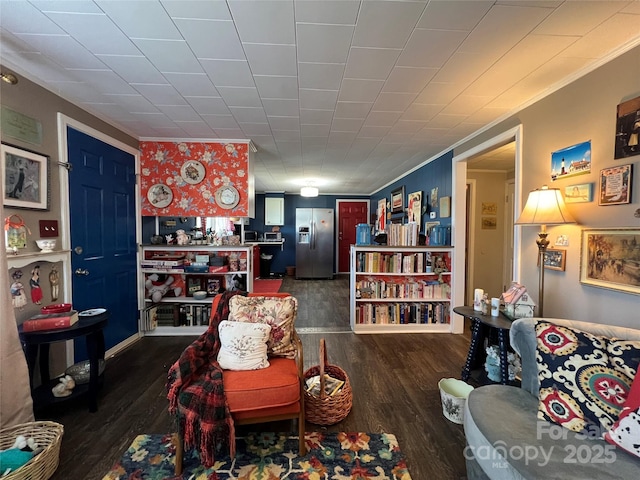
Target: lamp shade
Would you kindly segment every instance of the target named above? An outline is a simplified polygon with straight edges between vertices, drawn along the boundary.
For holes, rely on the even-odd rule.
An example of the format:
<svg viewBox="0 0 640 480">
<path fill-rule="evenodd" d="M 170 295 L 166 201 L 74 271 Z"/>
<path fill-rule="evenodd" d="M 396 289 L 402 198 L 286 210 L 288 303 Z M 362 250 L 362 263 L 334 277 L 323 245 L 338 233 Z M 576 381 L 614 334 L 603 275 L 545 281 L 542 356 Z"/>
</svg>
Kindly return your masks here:
<svg viewBox="0 0 640 480">
<path fill-rule="evenodd" d="M 519 225 L 547 225 L 577 223 L 569 213 L 565 205 L 563 198 L 559 189 L 550 189 L 544 185 L 541 189 L 537 189 L 530 192 L 524 208 L 519 217 L 515 223 Z"/>
<path fill-rule="evenodd" d="M 317 197 L 319 192 L 318 188 L 317 187 L 307 186 L 303 186 L 300 191 L 300 195 L 304 197 Z"/>
</svg>

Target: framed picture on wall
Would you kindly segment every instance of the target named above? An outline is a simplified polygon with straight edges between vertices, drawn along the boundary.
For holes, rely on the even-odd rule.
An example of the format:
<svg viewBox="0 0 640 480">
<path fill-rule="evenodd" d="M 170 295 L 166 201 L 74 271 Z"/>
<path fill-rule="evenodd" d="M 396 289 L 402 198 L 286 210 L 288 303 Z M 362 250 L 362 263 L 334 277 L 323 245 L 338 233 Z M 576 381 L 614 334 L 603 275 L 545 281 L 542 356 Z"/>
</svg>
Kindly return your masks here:
<svg viewBox="0 0 640 480">
<path fill-rule="evenodd" d="M 4 180 L 4 197 L 3 202 L 4 206 L 38 210 L 49 210 L 49 157 L 27 150 L 2 143 L 0 147 L 1 158 L 0 163 Z"/>
<path fill-rule="evenodd" d="M 566 250 L 548 248 L 545 252 L 543 261 L 545 269 L 564 271 L 566 263 Z"/>
<path fill-rule="evenodd" d="M 421 223 L 422 199 L 422 191 L 419 191 L 408 194 L 408 222 L 414 222 L 420 225 Z"/>
<path fill-rule="evenodd" d="M 619 159 L 640 154 L 640 96 L 622 103 L 617 106 L 617 117 L 615 137 L 615 147 L 614 158 Z"/>
<path fill-rule="evenodd" d="M 403 213 L 405 205 L 404 204 L 405 191 L 405 187 L 403 186 L 396 189 L 391 192 L 391 213 Z"/>
<path fill-rule="evenodd" d="M 378 232 L 382 232 L 386 229 L 387 211 L 387 198 L 383 198 L 378 201 L 377 215 L 376 230 Z"/>
<path fill-rule="evenodd" d="M 599 205 L 613 205 L 626 204 L 630 203 L 631 197 L 632 175 L 632 164 L 628 164 L 620 166 L 602 169 L 600 172 L 600 184 Z"/>
<path fill-rule="evenodd" d="M 551 180 L 553 181 L 577 175 L 590 173 L 591 169 L 591 141 L 589 140 L 551 153 Z"/>
</svg>

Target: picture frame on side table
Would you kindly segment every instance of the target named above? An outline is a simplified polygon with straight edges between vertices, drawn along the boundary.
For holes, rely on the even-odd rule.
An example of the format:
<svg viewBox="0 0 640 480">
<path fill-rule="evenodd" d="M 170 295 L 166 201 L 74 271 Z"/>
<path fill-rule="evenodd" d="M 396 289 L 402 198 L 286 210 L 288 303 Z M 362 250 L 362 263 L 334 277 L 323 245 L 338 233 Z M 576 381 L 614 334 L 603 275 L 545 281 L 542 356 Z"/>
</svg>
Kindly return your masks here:
<svg viewBox="0 0 640 480">
<path fill-rule="evenodd" d="M 640 238 L 640 228 L 627 228 L 623 229 L 582 229 L 581 248 L 580 283 L 587 285 L 636 294 L 640 294 L 640 260 L 636 260 L 636 246 Z"/>
<path fill-rule="evenodd" d="M 49 210 L 49 157 L 38 153 L 3 143 L 0 146 L 0 165 L 4 179 L 4 191 L 3 206 L 36 210 Z"/>
<path fill-rule="evenodd" d="M 403 213 L 405 206 L 405 186 L 400 187 L 395 189 L 391 191 L 391 213 Z"/>
<path fill-rule="evenodd" d="M 600 173 L 599 205 L 612 205 L 627 204 L 631 202 L 632 179 L 632 164 L 627 164 L 619 166 L 602 169 Z"/>
</svg>

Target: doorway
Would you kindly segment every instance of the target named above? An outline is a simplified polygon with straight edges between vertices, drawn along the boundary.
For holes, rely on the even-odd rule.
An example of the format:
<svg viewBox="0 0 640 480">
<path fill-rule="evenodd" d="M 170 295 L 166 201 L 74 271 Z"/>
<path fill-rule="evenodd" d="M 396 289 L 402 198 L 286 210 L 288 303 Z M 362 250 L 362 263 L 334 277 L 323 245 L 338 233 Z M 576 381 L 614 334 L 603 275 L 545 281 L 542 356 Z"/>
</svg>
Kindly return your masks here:
<svg viewBox="0 0 640 480">
<path fill-rule="evenodd" d="M 348 273 L 350 270 L 350 246 L 356 244 L 356 225 L 364 223 L 369 225 L 369 201 L 359 200 L 336 200 L 337 206 L 337 241 L 337 273 Z"/>
</svg>

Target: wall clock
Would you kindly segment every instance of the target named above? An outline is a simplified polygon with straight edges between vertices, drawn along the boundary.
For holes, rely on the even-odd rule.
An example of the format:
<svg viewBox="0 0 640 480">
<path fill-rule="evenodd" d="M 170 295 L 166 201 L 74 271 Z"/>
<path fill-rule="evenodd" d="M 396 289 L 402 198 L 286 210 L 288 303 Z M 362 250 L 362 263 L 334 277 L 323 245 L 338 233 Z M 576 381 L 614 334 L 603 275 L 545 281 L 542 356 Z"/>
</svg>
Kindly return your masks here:
<svg viewBox="0 0 640 480">
<path fill-rule="evenodd" d="M 184 181 L 189 184 L 196 184 L 200 183 L 204 179 L 206 170 L 204 166 L 201 162 L 193 160 L 189 160 L 184 163 L 181 168 L 181 176 Z"/>
<path fill-rule="evenodd" d="M 239 202 L 239 194 L 236 188 L 230 185 L 224 185 L 217 190 L 214 195 L 217 203 L 220 207 L 226 209 L 230 209 L 236 206 Z"/>
</svg>

